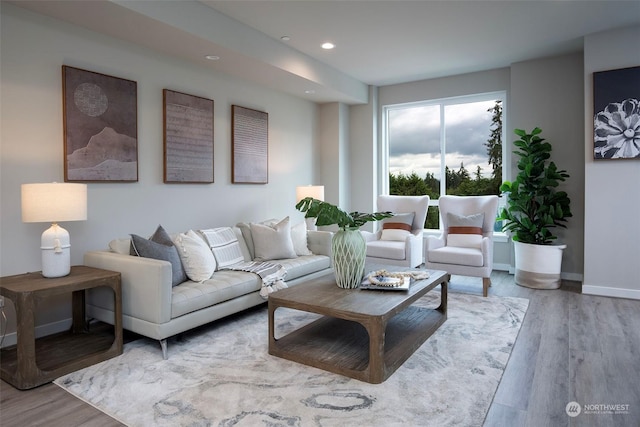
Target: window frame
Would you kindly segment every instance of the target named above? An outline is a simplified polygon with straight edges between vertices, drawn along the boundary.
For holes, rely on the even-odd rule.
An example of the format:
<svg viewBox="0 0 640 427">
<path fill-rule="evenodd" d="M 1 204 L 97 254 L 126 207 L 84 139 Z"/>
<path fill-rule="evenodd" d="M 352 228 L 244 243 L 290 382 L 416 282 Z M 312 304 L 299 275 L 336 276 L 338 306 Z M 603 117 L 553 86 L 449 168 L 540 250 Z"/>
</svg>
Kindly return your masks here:
<svg viewBox="0 0 640 427">
<path fill-rule="evenodd" d="M 500 100 L 502 105 L 502 174 L 503 182 L 511 179 L 511 156 L 508 155 L 507 146 L 509 146 L 506 136 L 507 120 L 506 114 L 507 108 L 507 90 L 481 93 L 402 103 L 382 105 L 381 136 L 381 148 L 379 168 L 381 178 L 379 185 L 378 194 L 389 194 L 389 112 L 395 109 L 400 109 L 438 105 L 440 109 L 440 146 L 441 160 L 440 170 L 441 174 L 440 185 L 440 195 L 446 194 L 446 159 L 444 110 L 446 106 L 494 100 Z M 441 232 L 441 223 L 439 220 L 439 229 L 425 229 L 425 232 L 437 234 Z M 429 200 L 429 206 L 438 206 L 438 199 Z M 500 197 L 498 210 L 504 206 L 505 198 Z M 507 235 L 500 231 L 496 231 L 493 236 L 503 236 Z"/>
</svg>

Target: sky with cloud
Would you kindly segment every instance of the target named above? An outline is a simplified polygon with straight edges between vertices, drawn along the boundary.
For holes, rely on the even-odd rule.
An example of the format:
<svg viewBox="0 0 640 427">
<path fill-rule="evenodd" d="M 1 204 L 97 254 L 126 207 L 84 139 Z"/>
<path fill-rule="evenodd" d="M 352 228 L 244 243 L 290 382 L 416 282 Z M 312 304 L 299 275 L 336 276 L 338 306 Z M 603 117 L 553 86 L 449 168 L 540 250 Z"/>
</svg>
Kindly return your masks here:
<svg viewBox="0 0 640 427">
<path fill-rule="evenodd" d="M 389 171 L 393 174 L 401 173 L 408 175 L 414 172 L 423 178 L 429 171 L 440 179 L 440 123 L 439 119 L 440 105 L 429 105 L 390 110 L 389 115 Z M 475 173 L 478 165 L 482 168 L 482 175 L 488 178 L 491 174 L 491 167 L 488 163 L 487 148 L 485 144 L 490 136 L 492 112 L 488 111 L 495 105 L 495 101 L 478 102 L 445 106 L 446 164 L 450 169 L 458 170 L 462 163 L 472 177 Z"/>
</svg>

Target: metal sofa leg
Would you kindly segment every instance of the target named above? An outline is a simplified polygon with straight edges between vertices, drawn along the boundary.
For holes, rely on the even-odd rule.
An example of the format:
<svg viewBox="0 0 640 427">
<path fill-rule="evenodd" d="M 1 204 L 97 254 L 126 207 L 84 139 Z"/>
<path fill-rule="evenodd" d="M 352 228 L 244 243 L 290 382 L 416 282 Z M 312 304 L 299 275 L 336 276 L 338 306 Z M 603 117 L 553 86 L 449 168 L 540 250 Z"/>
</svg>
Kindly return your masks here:
<svg viewBox="0 0 640 427">
<path fill-rule="evenodd" d="M 164 340 L 159 340 L 160 345 L 162 350 L 163 355 L 163 359 L 166 360 L 168 359 L 168 352 L 167 343 L 167 339 L 162 339 Z"/>
<path fill-rule="evenodd" d="M 491 286 L 491 282 L 490 278 L 486 277 L 488 278 L 482 278 L 483 284 L 483 297 L 487 297 L 488 295 L 488 287 Z"/>
</svg>

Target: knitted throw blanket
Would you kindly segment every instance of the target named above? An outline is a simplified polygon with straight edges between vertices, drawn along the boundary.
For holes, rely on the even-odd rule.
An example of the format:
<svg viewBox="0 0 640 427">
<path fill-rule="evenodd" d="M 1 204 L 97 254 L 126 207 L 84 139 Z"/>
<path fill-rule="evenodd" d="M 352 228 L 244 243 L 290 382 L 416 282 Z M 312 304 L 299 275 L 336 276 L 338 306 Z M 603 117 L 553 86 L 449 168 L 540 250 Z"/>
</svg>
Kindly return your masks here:
<svg viewBox="0 0 640 427">
<path fill-rule="evenodd" d="M 243 271 L 258 274 L 262 280 L 262 286 L 260 294 L 264 299 L 268 299 L 269 294 L 280 289 L 288 288 L 284 280 L 286 273 L 285 268 L 279 264 L 268 262 L 245 262 L 225 267 L 224 269 L 238 271 Z"/>
</svg>

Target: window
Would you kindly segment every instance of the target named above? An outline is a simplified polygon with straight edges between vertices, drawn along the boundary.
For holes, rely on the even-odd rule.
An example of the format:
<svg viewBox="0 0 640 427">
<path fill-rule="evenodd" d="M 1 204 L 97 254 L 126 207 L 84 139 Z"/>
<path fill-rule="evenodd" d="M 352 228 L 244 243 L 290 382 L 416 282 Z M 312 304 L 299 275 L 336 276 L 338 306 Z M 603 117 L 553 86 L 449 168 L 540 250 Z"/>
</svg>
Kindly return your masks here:
<svg viewBox="0 0 640 427">
<path fill-rule="evenodd" d="M 502 142 L 504 138 L 503 123 L 504 92 L 388 106 L 384 107 L 383 151 L 388 155 L 382 165 L 384 174 L 388 177 L 388 194 L 409 195 L 429 194 L 431 200 L 425 228 L 439 229 L 438 199 L 441 194 L 470 195 L 500 194 L 499 190 L 503 174 L 503 151 Z M 498 224 L 495 230 L 501 230 Z"/>
</svg>

